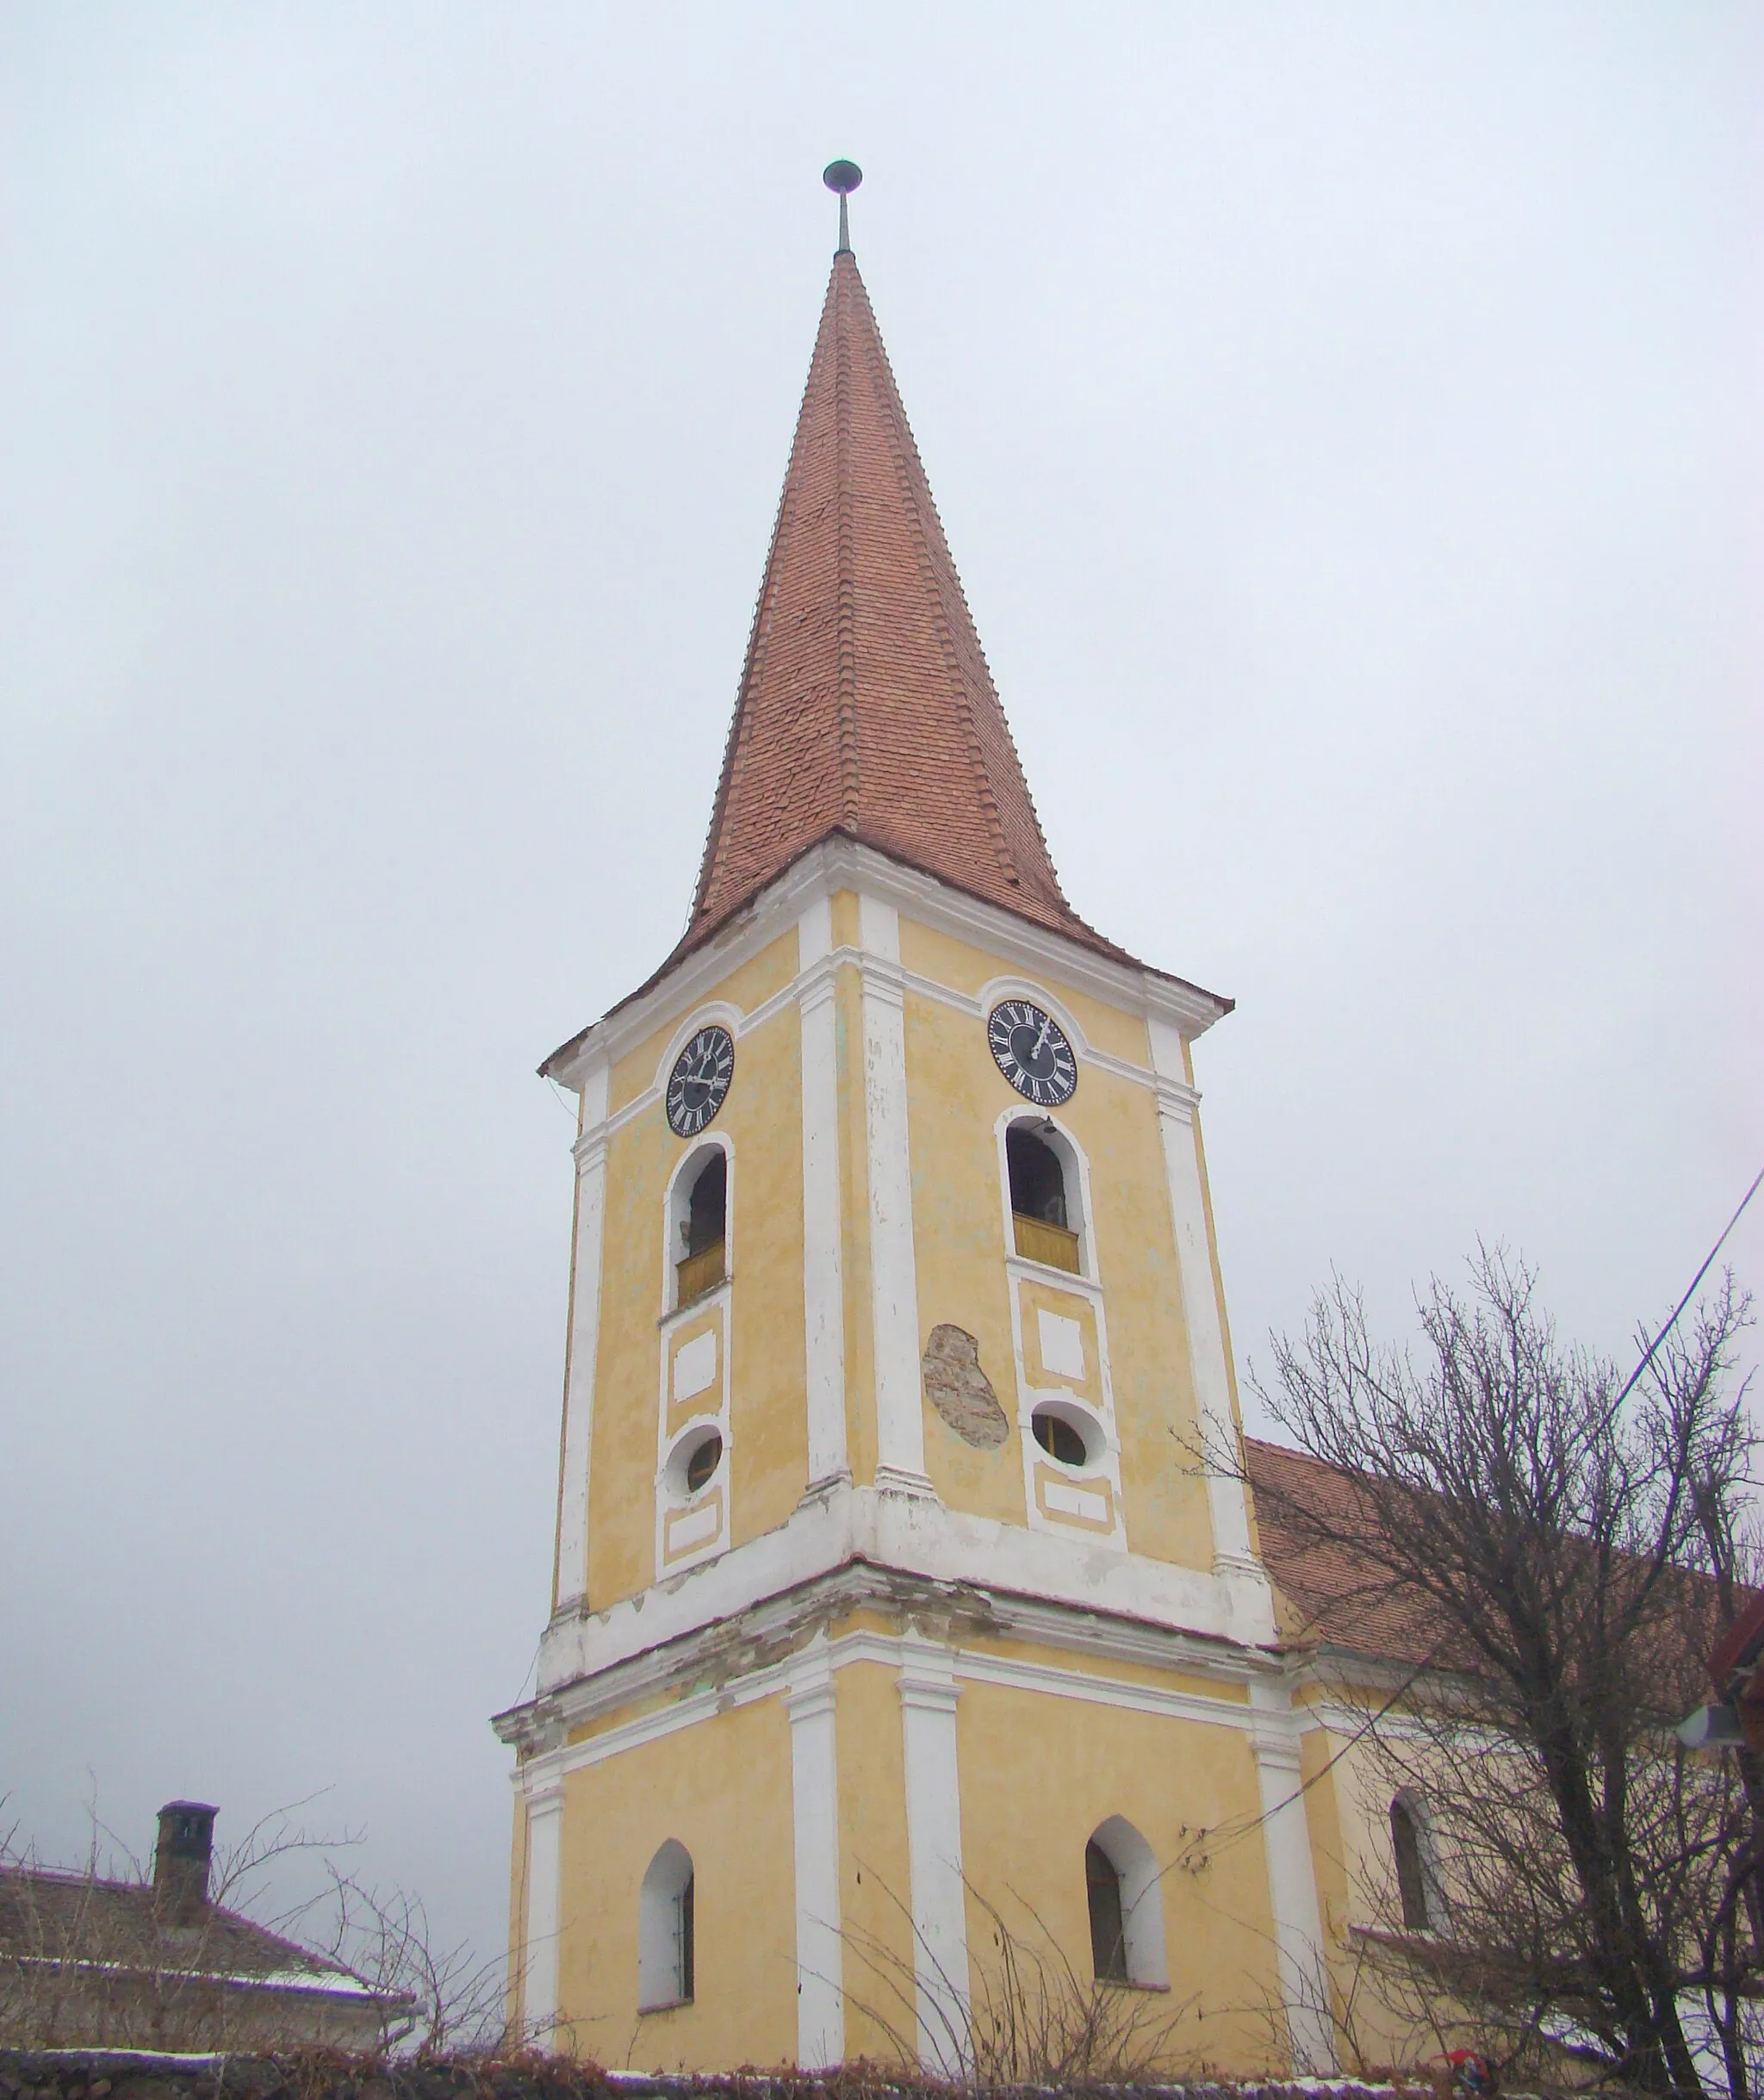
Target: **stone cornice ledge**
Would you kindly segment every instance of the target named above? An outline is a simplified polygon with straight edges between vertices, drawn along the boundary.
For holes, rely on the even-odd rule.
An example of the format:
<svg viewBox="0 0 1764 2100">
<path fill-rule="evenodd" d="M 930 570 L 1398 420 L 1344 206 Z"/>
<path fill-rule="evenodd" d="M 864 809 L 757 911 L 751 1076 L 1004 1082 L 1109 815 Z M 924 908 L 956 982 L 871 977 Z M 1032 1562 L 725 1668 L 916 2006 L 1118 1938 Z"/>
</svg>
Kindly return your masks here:
<svg viewBox="0 0 1764 2100">
<path fill-rule="evenodd" d="M 957 1674 L 987 1676 L 1000 1668 L 1015 1678 L 1034 1666 L 1009 1661 L 987 1664 L 979 1641 L 1029 1643 L 1111 1663 L 1161 1668 L 1236 1688 L 1283 1678 L 1287 1659 L 1278 1653 L 964 1585 L 939 1584 L 854 1560 L 736 1615 L 564 1684 L 495 1718 L 497 1735 L 529 1761 L 560 1749 L 571 1731 L 624 1709 L 699 1693 L 721 1700 L 755 1695 L 772 1680 L 792 1685 L 830 1622 L 863 1610 L 902 1616 L 914 1631 L 893 1637 L 861 1633 L 842 1635 L 827 1653 L 848 1661 L 859 1649 L 886 1661 L 895 1640 L 945 1643 Z"/>
<path fill-rule="evenodd" d="M 574 1713 L 591 1687 L 616 1701 L 672 1681 L 730 1643 L 777 1641 L 804 1611 L 805 1590 L 829 1586 L 828 1603 L 873 1599 L 911 1607 L 915 1597 L 957 1618 L 982 1618 L 992 1631 L 1133 1661 L 1238 1672 L 1274 1666 L 1264 1650 L 1275 1640 L 1267 1588 L 955 1513 L 933 1500 L 840 1485 L 805 1500 L 781 1528 L 603 1611 L 556 1619 L 541 1641 L 536 1700 L 497 1718 L 504 1740 L 520 1742 L 564 1700 Z"/>
</svg>

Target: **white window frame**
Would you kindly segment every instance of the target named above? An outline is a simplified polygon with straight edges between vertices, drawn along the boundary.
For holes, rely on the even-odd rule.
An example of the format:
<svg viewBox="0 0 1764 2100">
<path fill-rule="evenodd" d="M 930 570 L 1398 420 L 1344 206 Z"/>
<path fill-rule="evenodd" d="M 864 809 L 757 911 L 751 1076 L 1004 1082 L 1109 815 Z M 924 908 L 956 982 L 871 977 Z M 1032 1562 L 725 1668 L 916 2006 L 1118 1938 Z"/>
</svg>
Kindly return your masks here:
<svg viewBox="0 0 1764 2100">
<path fill-rule="evenodd" d="M 1094 1409 L 1070 1395 L 1037 1392 L 1029 1408 L 1028 1432 L 1033 1439 L 1034 1418 L 1044 1413 L 1062 1420 L 1084 1440 L 1086 1455 L 1082 1464 L 1074 1464 L 1054 1455 L 1034 1438 L 1037 1457 L 1078 1478 L 1107 1473 L 1113 1446 L 1109 1426 Z"/>
<path fill-rule="evenodd" d="M 1065 1124 L 1053 1112 L 1026 1102 L 1002 1112 L 994 1128 L 998 1164 L 1003 1242 L 1007 1259 L 1025 1264 L 1033 1271 L 1072 1281 L 1067 1271 L 1048 1268 L 1017 1253 L 1010 1190 L 1007 1135 L 1011 1128 L 1020 1125 L 1048 1146 L 1060 1165 L 1065 1179 L 1068 1219 L 1076 1209 L 1080 1221 L 1074 1228 L 1078 1240 L 1079 1280 L 1100 1289 L 1088 1160 L 1083 1147 Z"/>
<path fill-rule="evenodd" d="M 1390 1811 L 1401 1805 L 1407 1812 L 1415 1832 L 1428 1923 L 1420 1930 L 1404 1925 L 1403 1929 L 1417 1937 L 1438 1938 L 1445 1935 L 1449 1914 L 1444 1879 L 1430 1805 L 1423 1790 L 1407 1783 L 1397 1789 L 1386 1806 L 1385 1830 L 1390 1854 L 1390 1869 L 1397 1896 L 1396 1912 L 1401 1917 L 1400 1875 L 1395 1854 L 1394 1835 Z"/>
<path fill-rule="evenodd" d="M 726 1287 L 733 1275 L 736 1181 L 735 1146 L 728 1134 L 710 1129 L 687 1142 L 668 1181 L 664 1203 L 662 1317 L 666 1320 L 680 1311 L 678 1264 L 682 1257 L 682 1229 L 689 1220 L 690 1194 L 712 1150 L 721 1150 L 725 1160 L 724 1278 L 720 1289 Z M 694 1307 L 705 1302 L 695 1299 Z"/>
<path fill-rule="evenodd" d="M 1088 1842 L 1096 1844 L 1113 1866 L 1120 1880 L 1125 1956 L 1128 1985 L 1148 1989 L 1168 1989 L 1170 1979 L 1162 1903 L 1162 1877 L 1150 1846 L 1134 1825 L 1117 1813 L 1099 1824 Z"/>
<path fill-rule="evenodd" d="M 645 1873 L 639 1894 L 637 2011 L 641 2014 L 662 2011 L 694 2002 L 696 1996 L 696 1943 L 693 1994 L 685 1991 L 682 1904 L 686 1889 L 695 1882 L 693 1858 L 680 1841 L 670 1837 L 656 1850 Z"/>
</svg>

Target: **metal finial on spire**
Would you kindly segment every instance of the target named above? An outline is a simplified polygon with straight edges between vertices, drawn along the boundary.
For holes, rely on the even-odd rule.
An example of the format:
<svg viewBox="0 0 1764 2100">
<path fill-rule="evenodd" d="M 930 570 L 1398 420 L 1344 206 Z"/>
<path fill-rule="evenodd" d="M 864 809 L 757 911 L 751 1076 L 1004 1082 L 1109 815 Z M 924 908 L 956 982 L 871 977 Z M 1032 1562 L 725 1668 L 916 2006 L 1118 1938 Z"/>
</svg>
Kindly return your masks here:
<svg viewBox="0 0 1764 2100">
<path fill-rule="evenodd" d="M 851 252 L 848 230 L 848 196 L 861 184 L 863 172 L 855 163 L 845 159 L 835 159 L 823 170 L 823 182 L 830 189 L 838 194 L 840 202 L 839 239 L 836 252 Z"/>
</svg>

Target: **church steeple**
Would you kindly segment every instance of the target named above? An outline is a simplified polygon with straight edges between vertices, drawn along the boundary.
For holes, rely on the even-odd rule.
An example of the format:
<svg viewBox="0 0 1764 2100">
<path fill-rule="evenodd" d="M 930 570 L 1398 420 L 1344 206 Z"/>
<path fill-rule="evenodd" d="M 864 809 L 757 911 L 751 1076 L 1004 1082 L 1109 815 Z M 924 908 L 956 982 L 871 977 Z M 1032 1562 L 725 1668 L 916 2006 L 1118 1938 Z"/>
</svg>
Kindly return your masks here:
<svg viewBox="0 0 1764 2100">
<path fill-rule="evenodd" d="M 1121 954 L 1078 919 L 1064 898 L 932 498 L 854 253 L 843 245 L 835 255 L 752 630 L 685 947 L 693 947 L 818 839 L 842 833 L 1102 952 Z"/>
<path fill-rule="evenodd" d="M 552 1604 L 529 1698 L 497 1723 L 519 1755 L 512 1966 L 521 2036 L 570 2053 L 630 2035 L 627 2060 L 646 2068 L 910 2058 L 949 2080 L 971 2077 L 980 2012 L 1008 1990 L 986 1917 L 1025 1905 L 1079 1986 L 1177 1988 L 1181 2050 L 1259 2071 L 1266 2008 L 1284 2002 L 1291 2065 L 1326 2069 L 1332 2044 L 1312 1984 L 1326 1969 L 1299 1754 L 1317 1709 L 1296 1707 L 1273 1607 L 1241 1481 L 1183 1457 L 1234 1450 L 1233 1379 L 1188 1047 L 1230 1003 L 1124 956 L 1080 922 L 1063 898 L 884 353 L 843 216 L 687 935 L 656 974 L 546 1062 L 581 1103 Z M 1245 1834 L 1195 1865 L 1196 1829 Z M 824 179 L 844 198 L 858 171 L 835 163 Z M 1329 1832 L 1351 1827 L 1320 1785 Z"/>
</svg>

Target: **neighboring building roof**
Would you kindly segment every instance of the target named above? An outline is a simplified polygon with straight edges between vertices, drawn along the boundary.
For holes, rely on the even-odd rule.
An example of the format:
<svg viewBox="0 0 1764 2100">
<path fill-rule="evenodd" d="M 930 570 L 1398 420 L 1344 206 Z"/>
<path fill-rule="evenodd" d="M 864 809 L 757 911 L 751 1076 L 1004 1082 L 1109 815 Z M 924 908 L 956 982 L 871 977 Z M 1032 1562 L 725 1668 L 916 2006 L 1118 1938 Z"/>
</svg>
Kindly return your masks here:
<svg viewBox="0 0 1764 2100">
<path fill-rule="evenodd" d="M 1764 1594 L 1759 1595 L 1724 1632 L 1711 1654 L 1709 1668 L 1712 1681 L 1724 1693 L 1741 1701 L 1764 1701 Z"/>
<path fill-rule="evenodd" d="M 675 956 L 696 947 L 819 838 L 841 833 L 1118 960 L 1133 960 L 1083 922 L 1065 902 L 944 535 L 854 257 L 844 249 L 835 255 L 751 634 L 690 923 Z"/>
<path fill-rule="evenodd" d="M 1723 1703 L 1730 1705 L 1736 1714 L 1747 1743 L 1755 1751 L 1764 1751 L 1764 1594 L 1758 1594 L 1724 1631 L 1709 1655 L 1709 1674 Z"/>
<path fill-rule="evenodd" d="M 101 1879 L 87 1874 L 40 1867 L 0 1867 L 0 1962 L 48 1961 L 116 1973 L 143 1970 L 271 1991 L 314 1992 L 365 2000 L 377 1996 L 350 1972 L 232 1911 L 209 1904 L 190 1923 L 175 1922 L 161 1893 L 151 1884 Z"/>
</svg>

